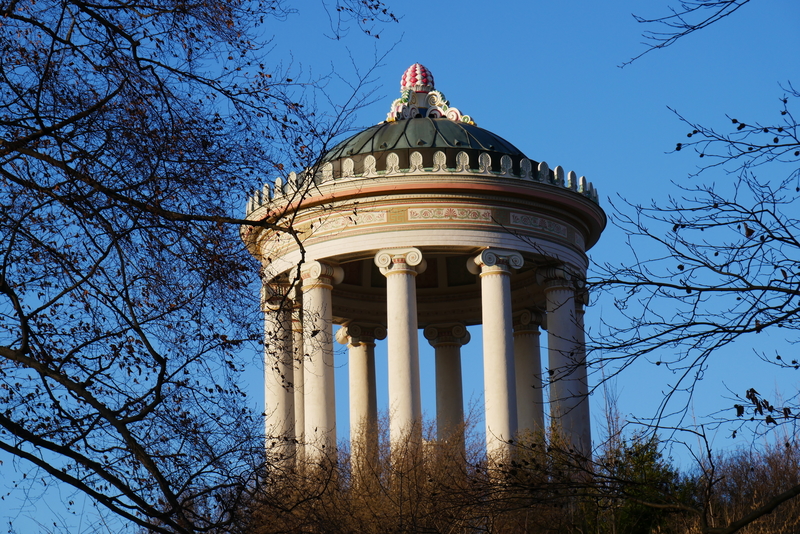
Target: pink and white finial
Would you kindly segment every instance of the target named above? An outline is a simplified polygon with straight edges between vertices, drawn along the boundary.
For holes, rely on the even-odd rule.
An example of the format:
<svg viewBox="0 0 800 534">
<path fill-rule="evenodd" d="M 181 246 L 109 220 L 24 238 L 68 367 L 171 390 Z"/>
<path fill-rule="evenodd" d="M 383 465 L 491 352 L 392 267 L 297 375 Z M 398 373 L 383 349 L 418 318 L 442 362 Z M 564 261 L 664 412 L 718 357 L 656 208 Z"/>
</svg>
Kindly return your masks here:
<svg viewBox="0 0 800 534">
<path fill-rule="evenodd" d="M 449 103 L 441 92 L 435 89 L 433 76 L 428 69 L 419 63 L 415 63 L 406 70 L 401 79 L 401 97 L 393 101 L 391 110 L 387 115 L 386 122 L 411 119 L 418 117 L 425 117 L 433 119 L 444 118 L 454 121 L 474 124 L 470 116 L 464 115 L 456 108 L 450 107 Z"/>
<path fill-rule="evenodd" d="M 429 92 L 435 89 L 433 76 L 427 68 L 419 63 L 415 63 L 405 71 L 401 79 L 401 92 L 410 89 L 419 92 Z"/>
</svg>

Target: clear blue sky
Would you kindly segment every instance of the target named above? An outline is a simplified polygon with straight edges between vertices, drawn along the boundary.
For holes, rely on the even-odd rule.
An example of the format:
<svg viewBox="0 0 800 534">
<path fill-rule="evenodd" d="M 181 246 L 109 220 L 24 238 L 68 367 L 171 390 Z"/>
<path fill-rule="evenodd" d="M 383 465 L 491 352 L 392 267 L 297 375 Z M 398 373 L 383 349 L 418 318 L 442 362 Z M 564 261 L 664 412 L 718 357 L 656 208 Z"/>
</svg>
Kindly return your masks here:
<svg viewBox="0 0 800 534">
<path fill-rule="evenodd" d="M 617 66 L 643 50 L 640 27 L 630 15 L 656 16 L 666 14 L 667 1 L 614 0 L 607 2 L 572 1 L 498 0 L 493 2 L 408 0 L 392 5 L 401 22 L 383 27 L 379 41 L 362 36 L 355 30 L 341 43 L 321 37 L 328 25 L 317 1 L 306 1 L 287 22 L 275 26 L 274 58 L 292 58 L 294 68 L 322 74 L 333 70 L 345 80 L 353 80 L 354 70 L 373 63 L 376 56 L 385 56 L 372 76 L 377 102 L 360 111 L 356 123 L 365 127 L 383 120 L 392 100 L 398 96 L 400 75 L 416 61 L 428 67 L 452 104 L 473 117 L 479 125 L 508 139 L 530 157 L 587 176 L 599 190 L 603 207 L 609 208 L 608 197 L 620 196 L 640 204 L 677 192 L 671 182 L 687 183 L 687 174 L 700 162 L 692 153 L 666 154 L 685 137 L 686 129 L 666 107 L 670 106 L 700 123 L 725 126 L 727 112 L 748 120 L 774 117 L 779 110 L 780 82 L 800 81 L 800 3 L 795 0 L 755 0 L 729 18 L 662 51 L 654 52 L 622 70 Z M 715 358 L 700 386 L 693 413 L 699 418 L 731 403 L 723 398 L 726 386 L 738 391 L 751 386 L 764 393 L 780 389 L 785 396 L 796 393 L 799 374 L 783 374 L 757 360 L 747 342 Z M 614 384 L 623 418 L 650 417 L 674 375 L 643 361 L 619 377 Z M 56 488 L 43 500 L 22 503 L 16 499 L 0 501 L 0 519 L 14 518 L 18 532 L 48 531 L 52 508 L 70 495 Z M 479 334 L 473 329 L 473 340 L 464 350 L 465 396 L 479 403 L 483 393 Z M 337 400 L 340 437 L 348 435 L 346 353 L 337 354 Z M 422 340 L 423 407 L 429 417 L 434 414 L 433 350 Z M 623 260 L 626 254 L 612 225 L 591 253 L 593 261 Z M 613 303 L 600 301 L 587 310 L 586 327 L 597 330 L 599 316 L 613 314 Z M 386 407 L 385 351 L 379 350 L 379 402 Z M 103 528 L 74 518 L 66 532 L 92 532 Z M 334 101 L 348 95 L 343 83 L 334 79 L 329 88 Z M 724 428 L 715 439 L 716 447 L 732 445 Z M 262 397 L 260 380 L 250 384 L 254 404 Z M 702 175 L 703 180 L 723 182 L 729 177 L 714 172 Z M 593 411 L 601 419 L 603 400 L 599 394 L 593 400 Z M 758 338 L 761 347 L 781 340 Z M 596 439 L 603 424 L 596 419 L 594 429 Z"/>
</svg>

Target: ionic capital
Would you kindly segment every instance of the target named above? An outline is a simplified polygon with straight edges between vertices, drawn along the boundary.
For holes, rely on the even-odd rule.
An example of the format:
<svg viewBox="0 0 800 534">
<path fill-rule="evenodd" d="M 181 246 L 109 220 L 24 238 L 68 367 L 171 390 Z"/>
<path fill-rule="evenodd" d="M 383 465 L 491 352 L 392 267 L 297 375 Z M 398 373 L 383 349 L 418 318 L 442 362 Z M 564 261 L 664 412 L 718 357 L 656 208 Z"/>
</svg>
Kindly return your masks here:
<svg viewBox="0 0 800 534">
<path fill-rule="evenodd" d="M 407 248 L 382 249 L 375 255 L 374 262 L 379 268 L 381 273 L 387 276 L 398 273 L 410 274 L 414 276 L 425 271 L 427 265 L 420 250 L 413 247 Z"/>
<path fill-rule="evenodd" d="M 538 310 L 523 310 L 521 313 L 515 316 L 513 322 L 515 335 L 519 333 L 523 333 L 538 332 L 540 327 L 545 330 L 547 329 L 547 316 L 545 312 Z"/>
<path fill-rule="evenodd" d="M 467 261 L 467 268 L 473 274 L 510 274 L 510 269 L 520 269 L 524 264 L 524 260 L 522 256 L 519 252 L 509 250 L 493 248 L 489 248 L 482 251 L 481 253 Z"/>
<path fill-rule="evenodd" d="M 452 324 L 438 325 L 430 325 L 425 328 L 423 333 L 425 337 L 433 347 L 449 345 L 454 345 L 461 346 L 466 344 L 470 341 L 471 337 L 463 324 L 457 323 Z"/>
<path fill-rule="evenodd" d="M 358 346 L 364 344 L 374 344 L 376 339 L 379 340 L 385 339 L 387 335 L 387 331 L 385 327 L 381 325 L 369 325 L 354 323 L 349 323 L 340 328 L 336 334 L 336 340 L 340 343 L 346 345 Z"/>
<path fill-rule="evenodd" d="M 277 311 L 283 308 L 290 309 L 292 305 L 291 300 L 291 284 L 285 279 L 275 279 L 274 281 L 262 283 L 261 290 L 261 310 L 264 312 Z"/>
<path fill-rule="evenodd" d="M 301 278 L 303 281 L 303 291 L 320 286 L 326 287 L 331 290 L 333 285 L 341 282 L 344 277 L 344 272 L 340 266 L 320 261 L 311 261 L 302 265 L 301 270 Z"/>
<path fill-rule="evenodd" d="M 551 267 L 540 268 L 537 273 L 538 282 L 542 285 L 545 291 L 560 289 L 567 289 L 575 291 L 582 283 L 582 279 L 574 274 L 567 268 L 563 266 Z"/>
</svg>

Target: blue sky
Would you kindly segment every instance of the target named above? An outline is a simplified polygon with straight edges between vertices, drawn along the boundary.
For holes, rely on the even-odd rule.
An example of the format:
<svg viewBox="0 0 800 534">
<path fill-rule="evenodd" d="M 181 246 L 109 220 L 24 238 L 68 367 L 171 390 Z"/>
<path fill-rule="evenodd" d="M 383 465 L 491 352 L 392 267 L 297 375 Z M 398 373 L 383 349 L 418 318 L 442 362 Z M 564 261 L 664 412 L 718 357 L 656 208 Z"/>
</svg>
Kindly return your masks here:
<svg viewBox="0 0 800 534">
<path fill-rule="evenodd" d="M 622 69 L 617 66 L 642 51 L 641 27 L 630 15 L 655 16 L 666 14 L 666 1 L 617 0 L 605 2 L 576 1 L 500 0 L 493 2 L 408 0 L 392 5 L 401 22 L 383 27 L 379 41 L 353 32 L 341 42 L 324 38 L 328 23 L 317 1 L 307 1 L 284 23 L 275 26 L 273 58 L 292 58 L 294 68 L 321 74 L 334 70 L 342 80 L 332 79 L 328 90 L 335 102 L 349 96 L 343 81 L 352 80 L 355 72 L 383 57 L 373 75 L 376 102 L 360 111 L 355 124 L 365 127 L 383 120 L 392 100 L 399 95 L 399 78 L 408 66 L 418 61 L 428 67 L 452 105 L 475 118 L 477 124 L 508 139 L 532 159 L 573 170 L 593 181 L 610 216 L 609 197 L 620 196 L 638 204 L 677 193 L 673 182 L 688 183 L 687 176 L 700 162 L 693 153 L 668 154 L 687 131 L 667 106 L 700 123 L 725 127 L 728 113 L 745 120 L 774 118 L 779 111 L 780 83 L 792 80 L 800 84 L 800 2 L 789 0 L 751 2 L 733 16 L 664 50 L 655 52 Z M 691 416 L 700 418 L 732 402 L 725 400 L 726 386 L 737 391 L 751 386 L 764 393 L 778 389 L 787 396 L 797 391 L 798 376 L 761 363 L 751 350 L 755 346 L 780 346 L 782 340 L 767 337 L 746 341 L 714 359 L 699 387 Z M 613 382 L 623 418 L 650 417 L 674 375 L 643 360 Z M 50 506 L 70 496 L 57 488 L 43 502 L 0 501 L 0 518 L 14 517 L 19 532 L 46 531 Z M 479 331 L 473 329 L 473 339 L 463 352 L 466 400 L 479 403 L 483 392 Z M 619 232 L 611 224 L 590 256 L 597 262 L 626 259 Z M 348 435 L 346 352 L 337 353 L 338 426 L 341 437 Z M 433 349 L 422 339 L 423 410 L 430 416 L 434 415 Z M 613 303 L 601 300 L 587 310 L 586 327 L 597 331 L 600 317 L 613 314 Z M 378 348 L 379 400 L 386 407 L 386 350 Z M 598 394 L 593 399 L 595 438 L 602 425 L 603 397 Z M 714 446 L 725 448 L 735 444 L 724 427 L 714 438 Z M 723 183 L 731 177 L 714 170 L 699 179 Z M 254 404 L 263 398 L 259 379 L 249 384 Z M 69 532 L 89 532 L 96 528 L 74 519 Z M 686 461 L 681 451 L 673 452 L 679 460 Z"/>
</svg>

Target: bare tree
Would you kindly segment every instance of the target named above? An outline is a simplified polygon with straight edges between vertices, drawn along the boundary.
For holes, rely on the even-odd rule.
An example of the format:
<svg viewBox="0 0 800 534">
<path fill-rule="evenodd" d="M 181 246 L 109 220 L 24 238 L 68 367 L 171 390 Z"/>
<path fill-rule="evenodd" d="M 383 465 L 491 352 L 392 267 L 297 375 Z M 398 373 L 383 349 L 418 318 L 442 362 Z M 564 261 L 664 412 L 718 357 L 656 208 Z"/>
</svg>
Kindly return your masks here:
<svg viewBox="0 0 800 534">
<path fill-rule="evenodd" d="M 693 152 L 701 163 L 688 185 L 674 184 L 678 192 L 666 200 L 642 205 L 621 200 L 615 208 L 616 225 L 624 232 L 634 260 L 628 264 L 606 263 L 599 266 L 589 286 L 610 294 L 621 313 L 622 321 L 604 325 L 609 329 L 593 341 L 602 361 L 611 364 L 617 374 L 643 357 L 676 375 L 651 422 L 654 429 L 670 425 L 669 431 L 705 433 L 686 419 L 690 400 L 709 365 L 721 365 L 718 359 L 736 348 L 735 342 L 768 332 L 788 346 L 800 340 L 800 274 L 797 269 L 800 252 L 798 205 L 800 201 L 800 141 L 798 123 L 791 108 L 800 95 L 790 82 L 784 83 L 772 120 L 760 120 L 742 115 L 728 115 L 722 127 L 705 126 L 672 111 L 687 127 L 686 137 L 675 144 L 674 152 Z M 750 0 L 680 1 L 665 17 L 634 17 L 646 26 L 647 49 L 626 63 L 634 62 L 650 51 L 664 48 L 737 12 Z M 717 424 L 732 425 L 734 437 L 743 427 L 760 434 L 788 422 L 793 428 L 800 409 L 796 395 L 777 401 L 751 389 L 731 392 L 730 404 L 714 416 Z M 726 519 L 726 524 L 711 526 L 704 520 L 704 532 L 736 532 L 800 494 L 800 485 L 776 486 L 773 496 Z M 764 350 L 758 354 L 778 371 L 800 369 L 800 357 Z M 725 179 L 698 185 L 697 175 L 707 176 L 718 171 Z M 713 466 L 711 449 L 699 454 Z M 702 501 L 707 505 L 715 500 L 710 493 Z M 708 492 L 713 492 L 717 482 L 708 482 Z M 678 415 L 667 423 L 664 417 Z"/>
<path fill-rule="evenodd" d="M 235 380 L 243 365 L 240 349 L 262 337 L 253 274 L 259 272 L 239 240 L 244 193 L 285 169 L 311 167 L 330 139 L 346 126 L 352 104 L 327 115 L 311 107 L 306 89 L 319 89 L 314 80 L 296 80 L 288 69 L 272 68 L 265 44 L 254 38 L 257 26 L 280 22 L 293 13 L 290 4 L 279 1 L 109 2 L 11 0 L 0 4 L 0 350 L 0 449 L 79 491 L 131 523 L 156 532 L 228 531 L 244 495 L 258 487 L 265 469 L 261 418 L 249 411 Z M 396 19 L 380 1 L 345 0 L 328 5 L 333 37 L 354 25 L 373 35 L 382 22 Z M 292 232 L 289 220 L 265 223 Z"/>
<path fill-rule="evenodd" d="M 789 179 L 774 185 L 759 181 L 747 172 L 735 184 L 727 186 L 701 185 L 684 188 L 681 198 L 673 198 L 665 205 L 654 203 L 648 206 L 628 204 L 617 212 L 616 219 L 633 251 L 645 244 L 652 252 L 654 244 L 661 248 L 658 257 L 638 257 L 631 265 L 605 264 L 598 266 L 594 288 L 610 291 L 625 320 L 619 325 L 614 325 L 609 336 L 597 340 L 596 347 L 625 362 L 650 354 L 658 356 L 657 365 L 663 365 L 678 373 L 679 378 L 665 398 L 659 415 L 663 415 L 673 394 L 682 390 L 691 392 L 712 358 L 741 337 L 774 329 L 789 341 L 797 341 L 800 327 L 800 275 L 796 267 L 800 254 L 800 243 L 797 236 L 800 220 L 793 216 L 798 200 L 794 188 L 788 188 Z M 739 392 L 747 400 L 737 404 L 737 417 L 745 416 L 744 405 L 750 406 L 761 422 L 774 425 L 779 421 L 793 421 L 798 409 L 790 404 L 777 409 L 752 392 Z M 764 358 L 782 369 L 797 369 L 797 357 L 764 354 Z"/>
<path fill-rule="evenodd" d="M 646 47 L 644 51 L 622 64 L 623 67 L 630 64 L 651 51 L 662 49 L 695 32 L 703 29 L 728 17 L 751 0 L 680 0 L 676 6 L 667 5 L 669 13 L 665 15 L 656 17 L 644 17 L 633 14 L 634 19 L 639 23 L 645 24 L 649 28 L 655 26 L 655 30 L 646 30 L 642 35 L 645 40 Z"/>
<path fill-rule="evenodd" d="M 611 335 L 597 343 L 597 348 L 613 352 L 623 368 L 640 356 L 659 353 L 658 363 L 679 373 L 679 380 L 665 399 L 658 417 L 663 416 L 672 396 L 678 391 L 692 392 L 710 357 L 741 337 L 781 328 L 781 337 L 796 343 L 795 331 L 799 324 L 797 296 L 800 291 L 800 277 L 795 268 L 800 249 L 796 235 L 800 220 L 794 215 L 800 189 L 800 128 L 791 107 L 800 95 L 790 82 L 786 82 L 773 119 L 766 121 L 728 115 L 725 128 L 701 125 L 672 110 L 687 127 L 686 138 L 675 144 L 674 152 L 695 152 L 701 165 L 689 175 L 690 179 L 718 170 L 728 178 L 719 184 L 675 185 L 679 193 L 665 201 L 640 206 L 623 200 L 616 212 L 616 224 L 623 230 L 635 258 L 633 265 L 601 264 L 593 288 L 618 291 L 613 298 L 624 316 L 623 324 L 611 326 Z M 646 25 L 647 50 L 632 59 L 631 63 L 650 51 L 663 48 L 735 13 L 750 0 L 680 1 L 666 16 L 650 18 L 634 15 L 635 20 Z M 770 424 L 794 419 L 795 408 L 791 404 L 776 408 L 754 390 L 739 392 L 734 414 L 741 418 L 751 409 L 755 420 Z M 763 354 L 763 358 L 781 368 L 798 369 L 797 358 Z M 658 252 L 655 257 L 643 257 L 636 252 L 643 244 Z"/>
</svg>

